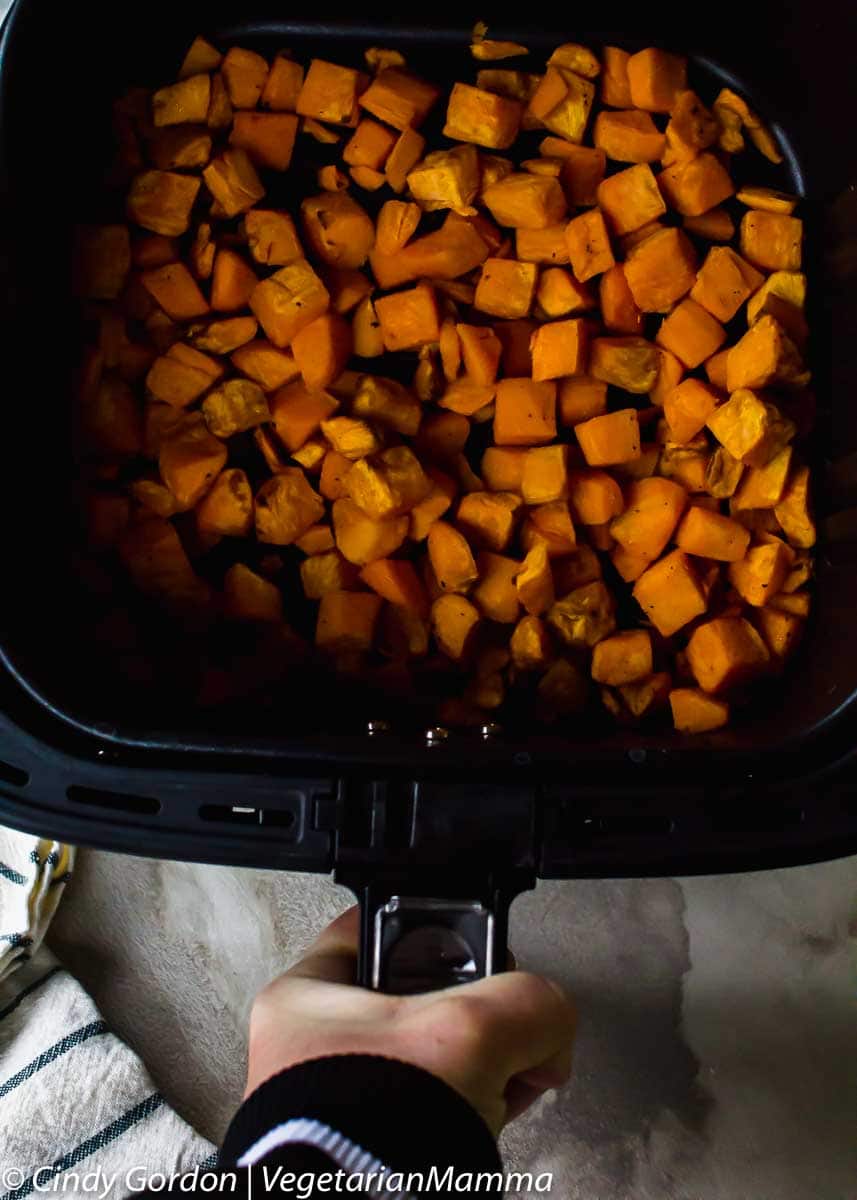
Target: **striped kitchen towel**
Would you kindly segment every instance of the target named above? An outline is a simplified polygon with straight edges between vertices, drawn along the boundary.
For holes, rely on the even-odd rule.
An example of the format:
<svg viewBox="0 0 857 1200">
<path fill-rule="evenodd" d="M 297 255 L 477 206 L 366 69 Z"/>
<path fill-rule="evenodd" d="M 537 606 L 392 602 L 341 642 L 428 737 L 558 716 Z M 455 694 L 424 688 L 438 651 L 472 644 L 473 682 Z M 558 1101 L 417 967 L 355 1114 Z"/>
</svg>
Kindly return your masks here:
<svg viewBox="0 0 857 1200">
<path fill-rule="evenodd" d="M 117 1200 L 141 1189 L 141 1182 L 207 1168 L 215 1161 L 215 1148 L 198 1134 L 165 1103 L 138 1057 L 108 1030 L 89 996 L 41 942 L 73 866 L 72 848 L 0 827 L 0 1200 L 17 1200 L 41 1192 L 99 1195 L 104 1200 Z"/>
</svg>

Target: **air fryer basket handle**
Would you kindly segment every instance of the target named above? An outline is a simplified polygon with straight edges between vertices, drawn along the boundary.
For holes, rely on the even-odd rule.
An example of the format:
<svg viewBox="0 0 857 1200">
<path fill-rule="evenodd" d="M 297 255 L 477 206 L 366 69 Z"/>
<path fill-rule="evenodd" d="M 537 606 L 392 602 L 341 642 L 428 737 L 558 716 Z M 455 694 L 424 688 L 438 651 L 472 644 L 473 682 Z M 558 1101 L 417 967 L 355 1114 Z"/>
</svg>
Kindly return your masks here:
<svg viewBox="0 0 857 1200">
<path fill-rule="evenodd" d="M 512 896 L 498 889 L 488 894 L 443 898 L 414 894 L 402 881 L 388 880 L 382 886 L 377 883 L 354 889 L 360 902 L 360 938 L 358 978 L 362 986 L 392 994 L 409 994 L 431 991 L 483 978 L 506 968 L 507 954 L 508 910 Z"/>
</svg>

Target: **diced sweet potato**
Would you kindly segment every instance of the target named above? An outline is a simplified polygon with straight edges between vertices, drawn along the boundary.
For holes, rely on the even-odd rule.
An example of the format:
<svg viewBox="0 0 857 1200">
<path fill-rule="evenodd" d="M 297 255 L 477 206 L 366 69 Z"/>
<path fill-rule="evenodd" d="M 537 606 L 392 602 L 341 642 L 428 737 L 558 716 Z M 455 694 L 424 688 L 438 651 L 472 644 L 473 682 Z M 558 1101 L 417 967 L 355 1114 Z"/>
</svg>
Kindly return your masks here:
<svg viewBox="0 0 857 1200">
<path fill-rule="evenodd" d="M 444 135 L 454 140 L 473 143 L 492 149 L 506 149 L 514 142 L 520 126 L 522 107 L 517 101 L 457 81 L 453 86 L 448 105 Z"/>
<path fill-rule="evenodd" d="M 226 149 L 205 168 L 202 177 L 224 216 L 231 218 L 247 211 L 259 202 L 265 195 L 265 190 L 247 151 L 240 146 Z"/>
<path fill-rule="evenodd" d="M 558 384 L 558 414 L 560 423 L 565 426 L 573 426 L 592 417 L 602 415 L 606 410 L 607 383 L 587 375 L 581 375 L 560 380 Z"/>
<path fill-rule="evenodd" d="M 180 175 L 174 171 L 144 171 L 134 181 L 128 194 L 127 207 L 129 219 L 137 225 L 168 237 L 178 237 L 187 232 L 190 225 L 190 214 L 200 188 L 200 181 L 189 175 Z"/>
<path fill-rule="evenodd" d="M 586 367 L 587 333 L 585 321 L 578 319 L 546 323 L 537 329 L 531 340 L 532 366 L 532 378 L 537 381 L 557 379 L 563 376 L 571 376 L 583 373 Z"/>
<path fill-rule="evenodd" d="M 239 47 L 231 47 L 224 58 L 220 67 L 232 105 L 239 109 L 250 109 L 255 108 L 263 92 L 269 71 L 268 63 L 262 56 L 252 51 Z"/>
<path fill-rule="evenodd" d="M 337 314 L 328 312 L 323 314 L 315 320 L 298 331 L 292 339 L 291 348 L 306 385 L 311 389 L 323 389 L 329 386 L 343 371 L 350 357 L 352 348 L 351 325 Z"/>
<path fill-rule="evenodd" d="M 591 344 L 589 371 L 592 376 L 607 383 L 633 393 L 644 394 L 650 391 L 655 385 L 660 367 L 660 359 L 657 347 L 643 337 L 596 337 Z"/>
<path fill-rule="evenodd" d="M 549 267 L 540 274 L 536 294 L 536 303 L 539 314 L 550 319 L 586 312 L 596 307 L 597 302 L 591 290 L 584 284 L 579 283 L 569 271 L 559 267 Z"/>
<path fill-rule="evenodd" d="M 357 125 L 358 117 L 357 104 L 361 86 L 361 76 L 358 71 L 319 59 L 312 59 L 297 99 L 296 111 L 301 116 L 335 124 Z"/>
<path fill-rule="evenodd" d="M 479 578 L 471 593 L 471 598 L 483 615 L 489 620 L 503 624 L 516 624 L 520 614 L 520 602 L 514 579 L 521 567 L 520 561 L 505 556 L 484 551 L 478 555 Z"/>
<path fill-rule="evenodd" d="M 594 130 L 594 144 L 603 150 L 609 159 L 627 163 L 652 163 L 660 160 L 665 150 L 665 135 L 656 127 L 649 113 L 634 109 L 622 111 L 602 111 L 596 119 Z"/>
<path fill-rule="evenodd" d="M 629 52 L 615 46 L 605 46 L 603 50 L 603 73 L 601 77 L 601 97 L 604 104 L 616 108 L 630 108 L 632 102 L 628 70 Z"/>
<path fill-rule="evenodd" d="M 535 505 L 547 503 L 565 498 L 568 490 L 568 446 L 559 444 L 549 446 L 533 448 L 528 451 L 524 463 L 521 485 L 521 493 L 526 504 Z"/>
<path fill-rule="evenodd" d="M 270 266 L 285 266 L 305 256 L 293 221 L 289 213 L 272 210 L 265 210 L 256 208 L 245 214 L 243 222 L 243 228 L 251 254 L 256 262 Z"/>
<path fill-rule="evenodd" d="M 349 590 L 356 584 L 358 576 L 357 567 L 346 561 L 337 550 L 327 552 L 311 555 L 300 564 L 300 573 L 303 590 L 307 599 L 318 600 L 328 592 Z"/>
<path fill-rule="evenodd" d="M 397 551 L 407 536 L 409 525 L 408 516 L 400 516 L 378 519 L 371 518 L 349 498 L 344 497 L 333 502 L 332 512 L 334 532 L 338 549 L 346 560 L 362 567 L 377 559 L 390 556 Z"/>
<path fill-rule="evenodd" d="M 597 202 L 615 234 L 620 236 L 631 233 L 666 213 L 666 206 L 651 168 L 648 164 L 637 164 L 603 180 L 597 187 Z"/>
<path fill-rule="evenodd" d="M 730 582 L 745 602 L 755 607 L 761 607 L 780 591 L 793 560 L 789 547 L 773 537 L 771 542 L 753 547 L 747 551 L 741 560 L 731 564 L 728 572 Z"/>
<path fill-rule="evenodd" d="M 615 262 L 606 225 L 601 211 L 597 208 L 593 208 L 572 219 L 566 227 L 566 240 L 571 266 L 577 281 L 584 282 L 611 268 Z"/>
<path fill-rule="evenodd" d="M 178 79 L 184 79 L 197 74 L 217 70 L 221 63 L 223 56 L 215 47 L 202 36 L 197 36 L 191 44 L 183 61 L 178 74 Z"/>
<path fill-rule="evenodd" d="M 659 49 L 650 47 L 630 56 L 626 64 L 627 75 L 632 104 L 637 108 L 653 112 L 671 112 L 678 95 L 686 88 L 687 62 L 685 58 Z"/>
<path fill-rule="evenodd" d="M 358 459 L 346 478 L 346 488 L 351 499 L 370 517 L 377 520 L 407 513 L 431 491 L 431 483 L 413 452 L 407 446 L 395 446 L 383 451 L 375 457 Z"/>
<path fill-rule="evenodd" d="M 467 541 L 455 527 L 442 520 L 436 520 L 428 531 L 427 546 L 429 560 L 440 588 L 445 592 L 466 592 L 479 577 L 479 572 Z"/>
<path fill-rule="evenodd" d="M 426 141 L 414 128 L 406 127 L 401 132 L 385 163 L 385 177 L 393 191 L 399 193 L 404 190 L 407 176 L 422 156 Z"/>
<path fill-rule="evenodd" d="M 698 689 L 692 688 L 677 688 L 668 693 L 675 729 L 682 733 L 705 733 L 722 727 L 729 722 L 729 704 L 715 698 Z"/>
<path fill-rule="evenodd" d="M 146 377 L 146 386 L 152 397 L 178 408 L 184 408 L 198 399 L 223 375 L 223 369 L 214 359 L 191 348 L 178 343 L 169 349 L 165 355 L 155 359 Z"/>
<path fill-rule="evenodd" d="M 805 368 L 799 351 L 778 321 L 771 314 L 760 317 L 730 350 L 727 360 L 727 388 L 731 393 L 741 388 L 757 389 L 772 386 L 804 387 L 809 381 L 809 373 Z"/>
<path fill-rule="evenodd" d="M 733 504 L 734 510 L 773 508 L 780 503 L 787 484 L 793 453 L 792 447 L 788 444 L 763 467 L 749 467 L 744 473 L 739 486 L 735 490 Z"/>
<path fill-rule="evenodd" d="M 539 445 L 553 441 L 556 436 L 556 385 L 553 381 L 536 382 L 528 379 L 509 378 L 499 381 L 496 392 L 494 424 L 494 440 L 496 445 Z"/>
<path fill-rule="evenodd" d="M 624 266 L 625 276 L 636 305 L 642 312 L 666 312 L 693 287 L 696 279 L 696 254 L 688 238 L 678 228 L 666 228 L 656 232 L 631 250 Z"/>
<path fill-rule="evenodd" d="M 555 600 L 554 584 L 547 547 L 543 541 L 532 546 L 528 552 L 523 564 L 519 564 L 519 569 L 515 581 L 518 599 L 530 616 L 538 616 L 546 612 L 553 604 Z"/>
<path fill-rule="evenodd" d="M 210 433 L 200 415 L 194 414 L 175 427 L 161 441 L 158 457 L 159 469 L 163 481 L 175 497 L 180 509 L 190 509 L 201 499 L 213 484 L 226 462 L 227 449 L 224 443 Z"/>
<path fill-rule="evenodd" d="M 633 594 L 646 616 L 664 637 L 670 636 L 692 620 L 706 611 L 707 603 L 704 589 L 688 557 L 683 550 L 677 549 L 656 562 L 639 577 L 634 585 Z"/>
<path fill-rule="evenodd" d="M 574 431 L 588 466 L 605 466 L 630 461 L 640 456 L 640 437 L 637 411 L 633 409 L 625 409 L 596 417 L 576 425 Z"/>
<path fill-rule="evenodd" d="M 320 600 L 316 627 L 315 642 L 318 647 L 335 656 L 369 651 L 373 646 L 376 628 L 382 605 L 381 597 L 373 593 L 346 591 L 331 591 L 325 593 Z"/>
<path fill-rule="evenodd" d="M 380 297 L 375 301 L 375 309 L 380 325 L 385 348 L 389 351 L 412 349 L 438 341 L 440 332 L 439 317 L 436 296 L 433 288 L 425 283 L 414 288 L 388 296 Z"/>
<path fill-rule="evenodd" d="M 560 179 L 570 206 L 594 205 L 597 201 L 597 189 L 604 178 L 606 167 L 606 155 L 602 149 L 582 146 L 556 139 L 551 140 L 559 143 L 555 152 L 562 156 L 563 162 Z"/>
<path fill-rule="evenodd" d="M 485 261 L 489 254 L 488 247 L 471 222 L 451 211 L 441 229 L 411 241 L 402 250 L 391 256 L 381 254 L 377 251 L 372 252 L 370 258 L 372 269 L 379 286 L 387 288 L 425 277 L 437 280 L 451 280 L 472 270 Z"/>
<path fill-rule="evenodd" d="M 694 504 L 689 509 L 679 525 L 675 540 L 679 548 L 692 555 L 727 562 L 735 562 L 744 557 L 750 540 L 750 531 L 736 521 L 717 512 L 709 511 Z"/>
<path fill-rule="evenodd" d="M 677 93 L 670 111 L 670 118 L 665 132 L 666 150 L 662 160 L 665 166 L 695 158 L 699 152 L 707 148 L 717 140 L 719 128 L 716 118 L 702 103 L 697 95 L 688 89 Z"/>
<path fill-rule="evenodd" d="M 579 647 L 593 647 L 604 638 L 612 634 L 616 627 L 615 601 L 603 581 L 597 580 L 581 586 L 558 599 L 548 611 L 546 618 L 548 624 L 561 640 L 568 645 Z"/>
<path fill-rule="evenodd" d="M 324 502 L 310 485 L 303 470 L 298 467 L 287 467 L 262 485 L 255 497 L 255 515 L 256 533 L 259 541 L 276 545 L 288 545 L 298 540 L 310 527 L 324 518 Z"/>
<path fill-rule="evenodd" d="M 508 227 L 541 230 L 556 224 L 566 215 L 567 207 L 565 196 L 559 182 L 554 178 L 524 172 L 511 174 L 482 191 L 482 201 L 499 224 Z"/>
<path fill-rule="evenodd" d="M 754 266 L 761 270 L 800 272 L 802 256 L 803 222 L 787 214 L 752 210 L 744 214 L 740 228 L 740 243 L 742 255 Z"/>
<path fill-rule="evenodd" d="M 628 487 L 623 512 L 611 522 L 610 531 L 615 540 L 628 551 L 647 556 L 651 562 L 659 556 L 670 540 L 687 504 L 687 493 L 681 485 L 669 480 L 657 477 L 651 477 L 633 481 Z"/>
<path fill-rule="evenodd" d="M 611 475 L 603 471 L 589 470 L 591 471 L 573 471 L 568 478 L 568 501 L 576 521 L 585 525 L 602 525 L 623 512 L 624 502 L 621 487 Z"/>
<path fill-rule="evenodd" d="M 730 241 L 735 233 L 735 225 L 730 215 L 724 208 L 717 206 L 698 216 L 683 218 L 683 227 L 689 233 L 712 241 L 725 242 Z"/>
<path fill-rule="evenodd" d="M 795 430 L 794 424 L 780 413 L 777 408 L 749 389 L 739 389 L 732 394 L 728 400 L 714 411 L 707 421 L 708 428 L 733 457 L 751 466 L 763 467 L 792 440 Z"/>
<path fill-rule="evenodd" d="M 489 258 L 484 262 L 475 294 L 474 308 L 494 316 L 509 318 L 520 318 L 528 315 L 533 303 L 538 274 L 536 265 L 509 259 Z"/>
<path fill-rule="evenodd" d="M 236 369 L 257 383 L 267 392 L 274 391 L 297 376 L 299 372 L 293 356 L 290 352 L 278 349 L 264 339 L 258 339 L 238 348 L 231 356 L 231 360 Z"/>
<path fill-rule="evenodd" d="M 704 429 L 709 418 L 721 400 L 718 393 L 708 385 L 695 378 L 690 378 L 683 381 L 668 394 L 664 402 L 664 415 L 669 424 L 671 440 L 683 444 L 689 442 Z"/>
<path fill-rule="evenodd" d="M 304 258 L 284 267 L 256 285 L 249 299 L 250 306 L 270 341 L 280 348 L 288 346 L 299 331 L 325 312 L 329 305 L 329 293 L 319 277 Z"/>
<path fill-rule="evenodd" d="M 751 681 L 765 670 L 769 661 L 769 654 L 762 639 L 750 623 L 741 617 L 719 617 L 700 625 L 691 636 L 687 649 L 688 663 L 699 686 L 707 693 L 717 694 Z"/>
<path fill-rule="evenodd" d="M 301 205 L 301 219 L 308 242 L 316 254 L 326 263 L 332 266 L 351 268 L 362 267 L 374 243 L 375 233 L 374 223 L 364 209 L 349 194 L 324 192 L 318 195 L 306 198 Z"/>
<path fill-rule="evenodd" d="M 270 421 L 270 413 L 264 392 L 257 384 L 245 379 L 231 379 L 213 389 L 203 401 L 202 412 L 206 423 L 211 433 L 220 438 L 226 438 Z"/>
<path fill-rule="evenodd" d="M 422 618 L 428 618 L 429 602 L 423 583 L 410 561 L 388 558 L 378 559 L 362 568 L 359 578 L 375 592 L 390 603 L 407 610 Z"/>
<path fill-rule="evenodd" d="M 439 97 L 440 91 L 436 86 L 397 67 L 388 67 L 378 73 L 368 88 L 359 98 L 359 106 L 397 130 L 417 129 L 425 119 Z"/>
<path fill-rule="evenodd" d="M 517 515 L 521 505 L 521 498 L 513 493 L 474 491 L 462 497 L 457 511 L 456 522 L 459 529 L 472 545 L 499 552 L 507 548 L 511 540 Z"/>
<path fill-rule="evenodd" d="M 706 152 L 687 162 L 680 162 L 665 168 L 658 177 L 660 188 L 667 202 L 683 216 L 698 217 L 720 204 L 734 194 L 734 186 L 728 172 L 713 154 Z"/>
<path fill-rule="evenodd" d="M 372 423 L 405 436 L 413 437 L 420 427 L 422 407 L 407 389 L 395 380 L 369 375 L 363 375 L 358 378 L 356 390 L 351 404 L 352 414 Z"/>
<path fill-rule="evenodd" d="M 471 654 L 482 619 L 478 609 L 462 595 L 441 595 L 432 604 L 431 623 L 435 639 L 441 652 L 454 661 L 462 661 Z"/>
<path fill-rule="evenodd" d="M 302 65 L 282 55 L 277 55 L 271 65 L 260 100 L 262 107 L 278 112 L 295 112 L 298 98 L 304 79 L 304 70 Z"/>
<path fill-rule="evenodd" d="M 253 527 L 253 495 L 245 472 L 238 468 L 231 468 L 222 471 L 211 488 L 198 504 L 196 510 L 197 526 L 201 534 L 217 537 L 248 537 Z"/>
<path fill-rule="evenodd" d="M 769 607 L 762 607 L 753 616 L 753 621 L 764 641 L 773 661 L 782 666 L 799 644 L 805 628 L 804 618 Z"/>
<path fill-rule="evenodd" d="M 806 466 L 800 466 L 793 471 L 780 500 L 775 507 L 774 514 L 790 544 L 801 549 L 810 549 L 816 542 L 816 529 L 811 512 L 809 498 L 809 487 L 810 483 L 809 470 Z"/>
<path fill-rule="evenodd" d="M 569 262 L 568 248 L 565 237 L 565 222 L 537 230 L 520 228 L 516 230 L 516 257 L 521 261 L 561 266 Z"/>
<path fill-rule="evenodd" d="M 480 184 L 478 153 L 472 145 L 458 145 L 449 150 L 436 151 L 428 155 L 410 171 L 407 177 L 408 187 L 414 199 L 421 208 L 428 211 L 448 208 L 466 217 L 476 212 L 473 206 Z M 386 253 L 380 247 L 378 253 Z"/>
<path fill-rule="evenodd" d="M 733 318 L 741 305 L 763 282 L 763 276 L 753 267 L 728 247 L 712 247 L 700 269 L 690 295 L 720 322 L 727 322 Z"/>
<path fill-rule="evenodd" d="M 698 366 L 717 351 L 726 339 L 726 330 L 700 304 L 688 297 L 679 304 L 662 323 L 656 339 L 657 344 L 673 352 L 687 368 L 692 369 Z"/>
<path fill-rule="evenodd" d="M 643 316 L 635 301 L 628 285 L 623 265 L 616 264 L 602 275 L 599 286 L 599 296 L 603 320 L 607 329 L 615 333 L 631 335 L 640 335 L 643 327 Z"/>
<path fill-rule="evenodd" d="M 599 642 L 593 649 L 591 669 L 592 678 L 597 682 L 613 686 L 618 686 L 639 681 L 651 675 L 653 667 L 651 636 L 646 630 L 632 630 L 615 634 Z"/>
</svg>

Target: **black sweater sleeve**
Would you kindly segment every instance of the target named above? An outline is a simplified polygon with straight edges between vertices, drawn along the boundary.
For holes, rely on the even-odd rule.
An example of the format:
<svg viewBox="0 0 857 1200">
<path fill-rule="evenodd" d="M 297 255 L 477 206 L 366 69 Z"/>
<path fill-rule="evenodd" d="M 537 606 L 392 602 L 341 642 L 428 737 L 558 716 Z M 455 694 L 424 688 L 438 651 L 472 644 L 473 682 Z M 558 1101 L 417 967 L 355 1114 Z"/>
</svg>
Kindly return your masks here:
<svg viewBox="0 0 857 1200">
<path fill-rule="evenodd" d="M 219 1159 L 220 1170 L 229 1171 L 239 1164 L 251 1164 L 262 1187 L 259 1194 L 269 1194 L 274 1172 L 309 1175 L 389 1172 L 393 1191 L 407 1194 L 409 1175 L 413 1192 L 423 1198 L 449 1193 L 451 1179 L 464 1174 L 482 1175 L 489 1191 L 488 1175 L 500 1174 L 501 1166 L 495 1140 L 480 1116 L 456 1091 L 428 1072 L 398 1061 L 375 1056 L 347 1055 L 304 1062 L 267 1080 L 242 1104 L 227 1132 Z"/>
</svg>

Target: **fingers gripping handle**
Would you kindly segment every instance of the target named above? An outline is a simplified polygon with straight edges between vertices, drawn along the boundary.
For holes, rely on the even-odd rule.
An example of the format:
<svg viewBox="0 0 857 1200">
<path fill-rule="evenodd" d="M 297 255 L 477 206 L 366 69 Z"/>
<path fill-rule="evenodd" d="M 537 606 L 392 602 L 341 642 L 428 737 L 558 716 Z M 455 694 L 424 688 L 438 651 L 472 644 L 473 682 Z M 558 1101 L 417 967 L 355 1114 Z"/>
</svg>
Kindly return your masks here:
<svg viewBox="0 0 857 1200">
<path fill-rule="evenodd" d="M 505 968 L 508 904 L 503 901 L 498 905 L 475 899 L 444 899 L 406 895 L 389 889 L 380 894 L 368 887 L 360 896 L 361 924 L 359 979 L 364 986 L 391 994 L 412 994 L 431 991 L 477 980 Z"/>
</svg>

